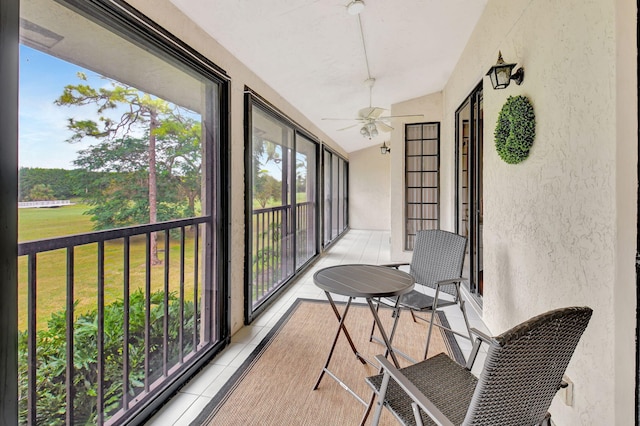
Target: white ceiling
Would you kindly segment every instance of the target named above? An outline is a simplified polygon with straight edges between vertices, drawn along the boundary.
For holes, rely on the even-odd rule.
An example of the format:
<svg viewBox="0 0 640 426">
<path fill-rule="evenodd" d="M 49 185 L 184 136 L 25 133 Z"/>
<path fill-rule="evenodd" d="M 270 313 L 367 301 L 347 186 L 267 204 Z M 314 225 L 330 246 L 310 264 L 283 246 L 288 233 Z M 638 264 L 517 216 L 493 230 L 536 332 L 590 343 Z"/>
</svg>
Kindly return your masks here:
<svg viewBox="0 0 640 426">
<path fill-rule="evenodd" d="M 357 122 L 321 120 L 328 117 L 356 118 L 359 109 L 369 106 L 369 89 L 365 82 L 370 76 L 376 79 L 372 92 L 372 106 L 389 109 L 392 104 L 439 91 L 443 88 L 488 0 L 365 0 L 366 6 L 360 17 L 369 67 L 368 71 L 358 17 L 346 13 L 347 0 L 171 0 L 175 5 L 348 152 L 379 144 L 389 139 L 389 134 L 383 132 L 376 138 L 370 140 L 360 135 L 358 126 L 342 131 L 337 130 Z"/>
</svg>

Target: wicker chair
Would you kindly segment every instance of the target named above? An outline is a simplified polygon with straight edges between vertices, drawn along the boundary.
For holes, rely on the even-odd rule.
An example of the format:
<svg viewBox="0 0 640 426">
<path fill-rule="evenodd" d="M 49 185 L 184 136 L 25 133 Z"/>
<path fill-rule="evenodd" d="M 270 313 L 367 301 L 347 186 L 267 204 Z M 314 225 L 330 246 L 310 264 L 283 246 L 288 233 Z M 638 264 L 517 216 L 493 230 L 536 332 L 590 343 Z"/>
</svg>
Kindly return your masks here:
<svg viewBox="0 0 640 426">
<path fill-rule="evenodd" d="M 496 337 L 481 336 L 474 343 L 471 357 L 464 368 L 442 354 L 398 370 L 381 355 L 376 357 L 381 364 L 383 373 L 366 379 L 377 395 L 377 405 L 373 423 L 377 426 L 383 406 L 387 407 L 403 425 L 502 425 L 527 426 L 550 424 L 550 416 L 547 411 L 555 394 L 564 385 L 562 378 L 578 342 L 590 319 L 593 310 L 586 307 L 571 307 L 551 311 L 533 318 Z M 490 345 L 483 370 L 478 379 L 469 372 L 483 339 Z"/>
<path fill-rule="evenodd" d="M 468 339 L 472 340 L 470 328 L 465 309 L 465 303 L 460 294 L 460 283 L 466 279 L 462 277 L 462 272 L 467 242 L 467 238 L 457 234 L 442 230 L 425 230 L 417 231 L 411 263 L 400 263 L 385 265 L 391 267 L 398 268 L 404 265 L 410 265 L 410 273 L 418 284 L 435 289 L 435 295 L 429 296 L 415 289 L 401 297 L 397 307 L 410 309 L 414 322 L 416 318 L 425 319 L 415 316 L 413 312 L 430 312 L 429 325 L 423 359 L 427 357 L 433 326 L 442 328 Z M 464 318 L 467 330 L 466 335 L 446 327 L 434 321 L 436 309 L 458 304 Z M 443 299 L 441 293 L 447 293 L 453 296 L 453 300 Z M 374 321 L 370 340 L 374 338 L 375 324 Z M 399 350 L 396 352 L 413 362 L 413 361 Z M 395 304 L 395 300 L 389 300 L 386 304 L 391 305 Z"/>
</svg>

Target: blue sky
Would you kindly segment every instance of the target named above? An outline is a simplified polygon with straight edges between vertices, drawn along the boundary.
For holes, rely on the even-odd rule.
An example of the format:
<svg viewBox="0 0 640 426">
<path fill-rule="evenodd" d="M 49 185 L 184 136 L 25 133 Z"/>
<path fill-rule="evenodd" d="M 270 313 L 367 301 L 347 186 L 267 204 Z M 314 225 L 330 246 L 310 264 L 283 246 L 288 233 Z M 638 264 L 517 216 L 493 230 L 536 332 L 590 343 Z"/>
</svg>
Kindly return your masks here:
<svg viewBox="0 0 640 426">
<path fill-rule="evenodd" d="M 88 146 L 88 142 L 72 144 L 65 141 L 71 134 L 66 127 L 67 119 L 73 115 L 73 108 L 56 106 L 53 101 L 62 93 L 65 85 L 79 82 L 76 74 L 80 71 L 85 72 L 92 80 L 101 81 L 96 74 L 83 68 L 21 45 L 20 50 L 20 94 L 19 117 L 19 167 L 73 168 L 72 162 L 76 157 L 77 150 Z"/>
<path fill-rule="evenodd" d="M 78 150 L 84 149 L 97 142 L 91 139 L 73 143 L 66 142 L 73 133 L 67 129 L 68 118 L 73 117 L 79 119 L 92 119 L 97 121 L 95 110 L 87 106 L 81 107 L 55 106 L 54 102 L 63 92 L 65 85 L 76 84 L 82 81 L 76 76 L 79 71 L 87 75 L 87 81 L 82 83 L 96 88 L 110 86 L 111 82 L 95 72 L 46 54 L 21 44 L 20 49 L 19 150 L 19 167 L 65 168 L 72 169 Z M 199 120 L 200 115 L 181 107 L 181 113 Z M 112 111 L 113 117 L 118 117 L 121 112 L 117 108 Z"/>
</svg>

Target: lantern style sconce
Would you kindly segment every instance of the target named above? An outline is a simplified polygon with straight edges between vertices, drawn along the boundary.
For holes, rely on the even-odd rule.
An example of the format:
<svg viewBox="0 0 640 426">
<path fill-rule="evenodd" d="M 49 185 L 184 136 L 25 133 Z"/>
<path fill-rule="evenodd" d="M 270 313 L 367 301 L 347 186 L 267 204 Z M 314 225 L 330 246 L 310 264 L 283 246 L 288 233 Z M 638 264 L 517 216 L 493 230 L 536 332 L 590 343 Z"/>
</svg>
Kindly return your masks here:
<svg viewBox="0 0 640 426">
<path fill-rule="evenodd" d="M 509 64 L 504 63 L 501 52 L 499 52 L 499 56 L 496 65 L 492 66 L 486 75 L 490 76 L 491 82 L 494 89 L 503 89 L 510 85 L 510 80 L 514 80 L 516 84 L 520 85 L 524 78 L 524 71 L 523 67 L 518 68 L 512 76 L 511 72 L 516 65 L 515 63 Z"/>
<path fill-rule="evenodd" d="M 386 146 L 386 142 L 383 141 L 383 145 L 380 148 L 382 156 L 383 155 L 387 154 L 385 153 L 390 153 L 390 148 Z"/>
</svg>

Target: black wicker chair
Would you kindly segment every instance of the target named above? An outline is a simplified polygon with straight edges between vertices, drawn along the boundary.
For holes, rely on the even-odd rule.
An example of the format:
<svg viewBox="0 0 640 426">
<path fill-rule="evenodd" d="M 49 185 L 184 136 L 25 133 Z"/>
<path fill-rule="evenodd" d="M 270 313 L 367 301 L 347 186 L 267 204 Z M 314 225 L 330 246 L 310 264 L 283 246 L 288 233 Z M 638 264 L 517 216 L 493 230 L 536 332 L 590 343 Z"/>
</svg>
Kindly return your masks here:
<svg viewBox="0 0 640 426">
<path fill-rule="evenodd" d="M 377 426 L 383 406 L 387 407 L 403 425 L 498 425 L 529 426 L 550 424 L 550 416 L 547 411 L 555 394 L 564 385 L 562 378 L 578 342 L 592 315 L 592 310 L 587 307 L 571 307 L 551 311 L 533 318 L 496 337 L 480 336 L 474 343 L 471 355 L 465 368 L 461 366 L 442 354 L 398 370 L 382 356 L 375 357 L 381 364 L 383 373 L 366 379 L 377 395 L 377 406 L 372 424 Z M 479 379 L 469 372 L 483 340 L 489 344 L 487 358 Z"/>
<path fill-rule="evenodd" d="M 466 279 L 462 277 L 462 272 L 467 242 L 467 238 L 457 234 L 442 230 L 423 230 L 416 233 L 412 259 L 410 263 L 402 263 L 383 265 L 398 268 L 404 265 L 410 265 L 410 273 L 418 284 L 435 289 L 433 297 L 415 289 L 401 297 L 397 307 L 410 309 L 414 322 L 417 318 L 425 319 L 415 316 L 413 312 L 430 312 L 429 325 L 423 359 L 427 357 L 433 326 L 440 327 L 470 340 L 472 339 L 470 328 L 465 309 L 465 303 L 460 294 L 460 283 Z M 465 320 L 467 335 L 463 334 L 442 325 L 434 321 L 436 309 L 458 304 Z M 453 300 L 444 299 L 441 293 L 446 293 L 453 296 Z M 390 305 L 395 304 L 395 300 L 390 300 L 385 304 Z M 399 350 L 396 352 L 415 362 Z M 371 333 L 372 340 L 375 329 L 375 321 Z"/>
</svg>

